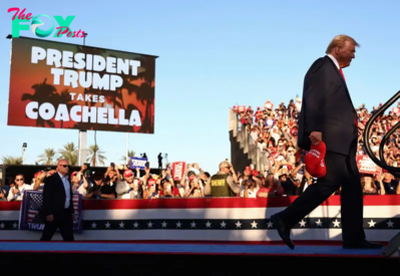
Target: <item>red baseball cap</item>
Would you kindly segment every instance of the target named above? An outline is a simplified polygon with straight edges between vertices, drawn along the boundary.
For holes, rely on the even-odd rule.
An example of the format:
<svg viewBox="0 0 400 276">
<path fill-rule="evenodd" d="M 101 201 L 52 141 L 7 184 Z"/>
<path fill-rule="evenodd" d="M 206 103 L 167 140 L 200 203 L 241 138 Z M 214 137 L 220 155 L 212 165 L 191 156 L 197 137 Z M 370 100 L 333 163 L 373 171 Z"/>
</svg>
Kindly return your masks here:
<svg viewBox="0 0 400 276">
<path fill-rule="evenodd" d="M 133 176 L 133 171 L 131 170 L 125 170 L 124 173 L 124 177 L 127 177 L 125 178 L 132 176 Z"/>
<path fill-rule="evenodd" d="M 154 185 L 158 182 L 153 178 L 149 178 L 147 181 L 147 183 L 149 186 Z"/>
<path fill-rule="evenodd" d="M 306 169 L 311 176 L 319 178 L 325 176 L 326 172 L 326 168 L 324 158 L 325 158 L 326 150 L 326 145 L 325 143 L 321 141 L 318 145 L 311 145 L 311 149 L 310 150 L 306 155 L 304 159 L 304 161 L 306 165 Z"/>
<path fill-rule="evenodd" d="M 257 170 L 253 170 L 251 174 L 253 175 L 251 176 L 258 177 L 259 176 L 259 172 Z"/>
</svg>

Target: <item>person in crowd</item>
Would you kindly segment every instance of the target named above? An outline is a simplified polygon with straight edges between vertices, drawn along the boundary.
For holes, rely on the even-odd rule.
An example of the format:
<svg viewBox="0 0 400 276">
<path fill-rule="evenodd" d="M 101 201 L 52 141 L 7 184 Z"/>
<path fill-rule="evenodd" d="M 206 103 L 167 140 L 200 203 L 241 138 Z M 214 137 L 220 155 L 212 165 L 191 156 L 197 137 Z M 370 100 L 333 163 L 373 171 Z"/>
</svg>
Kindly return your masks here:
<svg viewBox="0 0 400 276">
<path fill-rule="evenodd" d="M 290 166 L 285 166 L 279 170 L 278 173 L 278 178 L 284 191 L 284 194 L 289 195 L 289 196 L 296 195 L 296 192 L 299 187 L 301 183 L 297 178 L 292 175 L 298 176 L 296 172 L 292 172 L 292 170 L 289 171 Z"/>
<path fill-rule="evenodd" d="M 38 191 L 43 191 L 44 183 L 44 181 L 47 176 L 47 172 L 43 170 L 41 170 L 35 174 L 34 177 L 34 183 L 33 190 Z"/>
<path fill-rule="evenodd" d="M 115 190 L 118 179 L 119 174 L 115 173 L 115 171 L 110 171 L 109 176 L 107 176 L 104 180 L 102 187 L 101 185 L 101 190 L 98 195 L 99 196 L 103 199 L 116 199 L 116 192 Z"/>
<path fill-rule="evenodd" d="M 160 191 L 159 194 L 160 198 L 170 198 L 181 197 L 179 191 L 179 189 L 175 187 L 172 178 L 167 179 L 165 178 L 161 179 L 160 178 L 159 191 Z"/>
<path fill-rule="evenodd" d="M 25 183 L 25 179 L 23 174 L 19 174 L 15 176 L 14 182 L 8 193 L 7 200 L 10 201 L 22 201 L 23 196 L 25 191 L 30 190 L 31 190 L 34 188 L 30 185 Z"/>
<path fill-rule="evenodd" d="M 244 171 L 242 175 L 239 171 L 238 174 L 239 182 L 240 186 L 240 190 L 238 195 L 239 197 L 250 198 L 256 198 L 256 195 L 261 186 L 263 185 L 262 174 L 252 168 L 254 166 L 247 166 Z"/>
<path fill-rule="evenodd" d="M 80 181 L 84 180 L 83 179 L 83 177 L 88 170 L 89 170 L 89 174 L 90 172 L 90 171 L 89 167 L 87 163 L 84 163 L 81 167 L 79 171 L 77 172 L 77 176 Z"/>
<path fill-rule="evenodd" d="M 204 195 L 210 195 L 213 197 L 232 197 L 239 193 L 240 187 L 238 184 L 238 180 L 234 168 L 228 161 L 224 161 L 219 164 L 219 172 L 211 177 L 205 186 L 204 191 Z"/>
<path fill-rule="evenodd" d="M 266 178 L 265 183 L 258 191 L 256 196 L 259 197 L 263 197 L 280 196 L 284 195 L 284 190 L 279 180 L 275 177 L 274 173 L 269 173 Z"/>
<path fill-rule="evenodd" d="M 149 177 L 151 178 L 148 178 L 146 183 L 144 186 L 143 198 L 146 199 L 156 199 L 160 198 L 160 189 L 158 184 L 157 186 L 157 182 L 153 177 Z"/>
<path fill-rule="evenodd" d="M 79 182 L 80 184 L 76 191 L 85 199 L 89 199 L 93 198 L 94 199 L 95 198 L 91 196 L 87 196 L 89 192 L 90 189 L 96 185 L 96 180 L 94 180 L 94 176 L 96 175 L 81 174 L 81 179 Z M 98 180 L 97 179 L 97 183 L 101 183 L 99 185 L 101 184 L 103 179 L 101 174 L 97 174 L 96 176 Z M 79 171 L 76 175 L 77 178 L 79 179 L 80 172 L 79 174 Z M 94 189 L 90 190 L 93 191 L 93 190 Z"/>
<path fill-rule="evenodd" d="M 73 173 L 72 171 L 71 178 L 72 192 L 76 194 L 80 193 L 79 192 L 78 190 L 81 185 L 81 182 L 78 176 L 78 171 L 74 171 Z"/>
<path fill-rule="evenodd" d="M 158 181 L 157 179 L 157 184 L 159 184 L 159 188 L 160 192 L 159 194 L 161 198 L 181 197 L 180 192 L 178 187 L 175 187 L 174 181 L 172 177 L 171 170 L 169 169 L 165 169 L 167 170 L 162 170 L 161 175 L 161 176 Z"/>
<path fill-rule="evenodd" d="M 198 198 L 200 197 L 204 197 L 203 191 L 204 189 L 200 182 L 201 180 L 194 175 L 192 174 L 189 178 L 189 190 L 187 190 L 184 196 L 186 198 L 190 198 L 194 197 Z"/>
<path fill-rule="evenodd" d="M 200 167 L 198 163 L 193 163 L 191 164 L 187 164 L 185 168 L 184 175 L 184 176 L 181 180 L 179 185 L 177 187 L 179 190 L 182 197 L 191 189 L 190 182 L 196 177 L 202 190 L 204 189 L 206 183 L 210 177 L 208 173 L 203 171 Z"/>
<path fill-rule="evenodd" d="M 375 181 L 380 182 L 378 183 L 382 184 L 382 180 L 383 176 L 380 174 L 379 174 L 374 177 L 373 175 L 369 174 L 365 174 L 361 175 L 361 182 L 363 193 L 363 194 L 367 194 L 371 195 L 375 194 L 375 195 L 379 194 L 381 195 L 385 195 L 385 192 L 384 185 L 380 185 L 381 189 L 378 189 L 376 183 L 375 185 Z"/>
<path fill-rule="evenodd" d="M 110 166 L 108 167 L 106 173 L 105 171 L 104 178 L 105 180 L 110 182 L 111 187 L 112 186 L 116 185 L 117 182 L 122 179 L 120 175 L 119 171 L 115 166 Z"/>
<path fill-rule="evenodd" d="M 85 199 L 116 199 L 115 186 L 111 186 L 111 181 L 108 176 L 105 180 L 103 177 L 104 175 L 100 173 L 96 173 L 93 175 L 94 185 L 88 189 Z"/>
<path fill-rule="evenodd" d="M 162 169 L 163 165 L 162 167 L 163 161 L 162 163 L 163 160 L 162 153 L 160 152 L 157 158 L 158 158 L 158 169 Z"/>
<path fill-rule="evenodd" d="M 260 187 L 255 180 L 251 177 L 252 178 L 243 179 L 243 180 L 241 184 L 241 188 L 239 193 L 240 197 L 245 198 L 256 198 L 257 193 Z"/>
<path fill-rule="evenodd" d="M 1 178 L 0 181 L 0 201 L 6 201 L 7 199 L 7 195 L 8 191 L 3 187 L 3 182 Z"/>
<path fill-rule="evenodd" d="M 383 173 L 382 180 L 376 183 L 378 188 L 381 192 L 383 191 L 387 194 L 400 194 L 400 190 L 399 179 L 397 179 L 391 174 L 386 170 L 384 168 Z"/>
<path fill-rule="evenodd" d="M 129 199 L 133 198 L 131 194 L 135 189 L 136 187 L 136 191 L 138 195 L 139 193 L 139 186 L 137 180 L 135 184 L 135 179 L 134 174 L 132 170 L 125 170 L 123 175 L 124 179 L 117 182 L 116 186 L 115 187 L 115 191 L 117 195 L 117 199 Z M 140 169 L 138 169 L 137 168 L 136 174 L 138 174 L 137 170 L 138 171 Z"/>
</svg>

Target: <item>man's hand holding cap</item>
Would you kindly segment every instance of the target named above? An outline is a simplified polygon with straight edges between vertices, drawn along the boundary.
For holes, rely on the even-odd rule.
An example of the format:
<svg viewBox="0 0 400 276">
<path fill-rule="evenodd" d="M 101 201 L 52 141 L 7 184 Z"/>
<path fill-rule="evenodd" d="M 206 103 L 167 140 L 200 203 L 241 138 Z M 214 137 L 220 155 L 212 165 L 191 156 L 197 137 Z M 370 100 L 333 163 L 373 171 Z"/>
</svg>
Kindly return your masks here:
<svg viewBox="0 0 400 276">
<path fill-rule="evenodd" d="M 324 142 L 322 141 L 316 145 L 311 145 L 311 149 L 310 150 L 305 157 L 304 161 L 306 165 L 306 169 L 311 176 L 319 178 L 325 176 L 326 172 L 326 168 L 324 159 L 325 159 L 326 150 L 326 146 Z"/>
</svg>

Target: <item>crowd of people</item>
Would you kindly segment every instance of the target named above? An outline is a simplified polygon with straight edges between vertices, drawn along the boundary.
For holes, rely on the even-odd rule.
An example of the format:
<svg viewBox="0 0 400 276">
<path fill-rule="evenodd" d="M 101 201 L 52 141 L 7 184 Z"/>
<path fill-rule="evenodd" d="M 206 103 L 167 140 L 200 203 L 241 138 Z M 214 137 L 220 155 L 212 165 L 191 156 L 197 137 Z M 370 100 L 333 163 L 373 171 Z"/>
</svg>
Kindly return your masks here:
<svg viewBox="0 0 400 276">
<path fill-rule="evenodd" d="M 297 123 L 298 115 L 301 109 L 301 99 L 297 98 L 290 101 L 287 106 L 282 102 L 276 107 L 268 100 L 263 106 L 253 110 L 251 106 L 235 106 L 231 108 L 237 113 L 239 131 L 247 131 L 262 152 L 268 161 L 264 168 L 260 171 L 255 170 L 253 164 L 249 164 L 244 171 L 236 171 L 227 159 L 220 163 L 218 173 L 211 176 L 209 172 L 204 172 L 198 164 L 187 164 L 182 178 L 173 177 L 173 173 L 170 168 L 161 169 L 161 174 L 151 174 L 149 168 L 141 169 L 130 169 L 123 165 L 120 169 L 110 166 L 105 173 L 92 173 L 87 166 L 83 165 L 79 171 L 70 171 L 70 180 L 73 192 L 81 195 L 84 200 L 103 199 L 146 199 L 169 198 L 230 197 L 265 197 L 299 195 L 310 185 L 315 184 L 317 180 L 306 171 L 304 161 L 305 152 L 297 147 Z M 24 191 L 31 190 L 41 191 L 46 178 L 56 172 L 55 170 L 37 172 L 32 180 L 25 179 L 23 174 L 16 175 L 8 186 L 2 186 L 0 181 L 0 200 L 7 201 L 22 200 Z M 388 194 L 400 194 L 399 180 L 385 170 L 378 168 L 375 173 L 361 173 L 361 179 L 362 187 L 365 194 L 383 195 Z M 400 104 L 388 113 L 377 120 L 372 127 L 369 142 L 374 153 L 378 156 L 379 145 L 385 133 L 400 120 Z M 400 167 L 400 132 L 395 132 L 392 138 L 388 141 L 384 150 L 385 158 L 390 166 Z M 377 108 L 373 108 L 370 113 L 363 104 L 357 110 L 359 123 L 364 125 Z M 358 141 L 358 155 L 365 155 L 364 141 L 361 134 Z M 341 194 L 339 189 L 335 194 Z"/>
<path fill-rule="evenodd" d="M 239 129 L 247 131 L 268 160 L 267 164 L 264 169 L 264 173 L 274 173 L 275 179 L 280 182 L 285 194 L 291 194 L 287 189 L 295 187 L 292 194 L 296 194 L 300 193 L 310 184 L 315 183 L 316 180 L 305 171 L 304 158 L 306 152 L 297 147 L 298 117 L 301 110 L 302 101 L 297 96 L 295 100 L 290 100 L 287 106 L 282 102 L 274 108 L 274 104 L 268 100 L 263 107 L 259 107 L 255 110 L 250 106 L 233 106 L 231 109 L 237 113 L 239 124 Z M 377 167 L 375 173 L 360 173 L 364 194 L 377 194 L 381 195 L 390 194 L 400 194 L 400 190 L 399 179 L 397 179 L 387 171 Z M 384 135 L 400 120 L 400 101 L 398 106 L 376 120 L 371 129 L 369 143 L 374 154 L 379 158 L 379 147 Z M 386 162 L 391 166 L 400 167 L 400 131 L 396 131 L 386 145 L 384 149 L 384 154 Z M 370 113 L 364 105 L 357 108 L 357 118 L 361 130 L 369 119 L 379 107 L 374 107 Z M 357 156 L 366 156 L 366 151 L 364 146 L 363 135 L 359 135 Z M 341 194 L 339 189 L 335 194 Z"/>
</svg>

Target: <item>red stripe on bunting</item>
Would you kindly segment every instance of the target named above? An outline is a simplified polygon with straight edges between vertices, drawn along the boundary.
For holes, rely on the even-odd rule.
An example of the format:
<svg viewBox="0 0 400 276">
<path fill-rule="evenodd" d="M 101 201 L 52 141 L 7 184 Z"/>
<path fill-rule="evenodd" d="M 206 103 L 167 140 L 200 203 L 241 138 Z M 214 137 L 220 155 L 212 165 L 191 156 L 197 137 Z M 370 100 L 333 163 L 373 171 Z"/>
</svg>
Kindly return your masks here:
<svg viewBox="0 0 400 276">
<path fill-rule="evenodd" d="M 210 208 L 266 208 L 286 207 L 296 199 L 296 195 L 291 197 L 263 198 L 215 198 L 165 199 L 139 200 L 113 200 L 91 201 L 83 201 L 83 210 L 119 209 L 154 209 L 158 208 L 163 209 L 169 209 L 174 208 L 178 209 L 187 208 L 195 209 Z M 390 195 L 384 196 L 375 195 L 371 196 L 364 196 L 364 206 L 377 206 L 400 205 L 400 196 L 396 195 Z M 328 206 L 340 206 L 340 196 L 333 196 L 321 205 Z"/>
<path fill-rule="evenodd" d="M 278 207 L 286 207 L 296 199 L 296 196 L 289 196 L 291 197 L 261 198 L 198 198 L 162 199 L 140 200 L 83 200 L 83 210 L 123 209 L 169 209 L 174 208 L 178 209 L 185 208 L 197 209 L 208 208 L 262 208 L 267 207 L 271 208 Z M 400 206 L 400 195 L 387 195 L 383 196 L 377 195 L 364 195 L 364 206 Z M 0 211 L 20 211 L 20 202 L 0 202 Z M 340 196 L 333 196 L 321 205 L 328 206 L 340 206 Z"/>
</svg>

